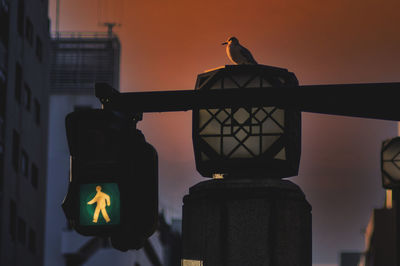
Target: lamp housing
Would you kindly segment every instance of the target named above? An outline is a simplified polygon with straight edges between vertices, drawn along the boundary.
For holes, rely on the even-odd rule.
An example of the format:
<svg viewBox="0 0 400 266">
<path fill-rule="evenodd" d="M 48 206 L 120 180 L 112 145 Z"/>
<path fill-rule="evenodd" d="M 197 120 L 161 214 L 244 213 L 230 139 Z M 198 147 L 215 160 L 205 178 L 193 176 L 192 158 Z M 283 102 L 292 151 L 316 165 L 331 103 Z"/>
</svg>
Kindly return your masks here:
<svg viewBox="0 0 400 266">
<path fill-rule="evenodd" d="M 297 175 L 299 167 L 301 147 L 301 114 L 299 110 L 283 109 L 272 106 L 253 106 L 249 103 L 243 103 L 243 105 L 230 108 L 214 109 L 193 109 L 193 129 L 192 134 L 196 165 L 198 172 L 205 177 L 212 177 L 216 174 L 223 174 L 224 178 L 282 178 Z M 285 69 L 262 65 L 228 65 L 218 69 L 199 74 L 196 81 L 195 90 L 220 90 L 227 89 L 250 90 L 256 88 L 261 88 L 267 90 L 275 90 L 283 86 L 295 89 L 299 85 L 296 76 Z"/>
</svg>

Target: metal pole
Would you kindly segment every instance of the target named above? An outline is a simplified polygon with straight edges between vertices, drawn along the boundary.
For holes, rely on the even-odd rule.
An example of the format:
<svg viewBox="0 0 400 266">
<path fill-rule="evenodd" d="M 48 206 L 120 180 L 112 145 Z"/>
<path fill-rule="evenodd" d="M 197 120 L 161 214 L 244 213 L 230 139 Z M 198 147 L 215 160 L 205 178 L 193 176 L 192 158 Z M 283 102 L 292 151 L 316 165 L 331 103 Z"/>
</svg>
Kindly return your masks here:
<svg viewBox="0 0 400 266">
<path fill-rule="evenodd" d="M 400 266 L 400 189 L 398 188 L 392 190 L 393 192 L 393 196 L 395 216 L 395 224 L 396 244 L 396 250 L 395 248 L 396 256 L 396 265 L 399 266 Z"/>
<path fill-rule="evenodd" d="M 196 90 L 142 92 L 120 93 L 105 83 L 97 83 L 95 87 L 96 97 L 105 105 L 114 110 L 130 113 L 155 112 L 178 111 L 185 111 L 200 108 L 227 108 L 249 106 L 275 106 L 281 108 L 295 109 L 300 111 L 327 114 L 400 121 L 400 107 L 396 94 L 400 89 L 400 82 L 393 83 L 348 84 L 326 85 L 312 85 L 292 87 L 270 87 L 249 89 Z"/>
</svg>

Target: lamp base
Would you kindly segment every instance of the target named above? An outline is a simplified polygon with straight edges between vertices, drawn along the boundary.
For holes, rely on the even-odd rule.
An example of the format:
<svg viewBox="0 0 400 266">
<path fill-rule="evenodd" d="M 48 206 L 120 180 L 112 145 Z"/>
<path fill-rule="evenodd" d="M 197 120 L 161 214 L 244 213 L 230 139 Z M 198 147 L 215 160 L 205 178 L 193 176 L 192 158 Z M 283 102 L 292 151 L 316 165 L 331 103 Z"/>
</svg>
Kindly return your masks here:
<svg viewBox="0 0 400 266">
<path fill-rule="evenodd" d="M 219 266 L 267 265 L 292 266 L 311 266 L 312 262 L 311 253 L 311 207 L 300 188 L 295 184 L 287 180 L 271 179 L 245 179 L 235 180 L 216 179 L 202 182 L 190 188 L 189 195 L 184 196 L 183 217 L 183 245 L 182 255 L 183 261 L 198 262 L 198 265 Z"/>
</svg>

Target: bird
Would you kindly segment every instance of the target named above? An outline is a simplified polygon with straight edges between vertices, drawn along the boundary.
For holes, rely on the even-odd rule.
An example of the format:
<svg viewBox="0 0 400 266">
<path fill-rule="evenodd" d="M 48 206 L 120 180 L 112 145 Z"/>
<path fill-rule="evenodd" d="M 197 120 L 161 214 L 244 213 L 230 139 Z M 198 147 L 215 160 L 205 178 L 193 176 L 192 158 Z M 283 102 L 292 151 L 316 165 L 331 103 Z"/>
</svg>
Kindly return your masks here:
<svg viewBox="0 0 400 266">
<path fill-rule="evenodd" d="M 230 60 L 231 61 L 235 64 L 247 64 L 254 65 L 258 64 L 253 57 L 249 50 L 244 47 L 241 45 L 236 37 L 231 37 L 225 42 L 221 44 L 223 45 L 227 45 L 226 50 L 227 55 Z"/>
</svg>

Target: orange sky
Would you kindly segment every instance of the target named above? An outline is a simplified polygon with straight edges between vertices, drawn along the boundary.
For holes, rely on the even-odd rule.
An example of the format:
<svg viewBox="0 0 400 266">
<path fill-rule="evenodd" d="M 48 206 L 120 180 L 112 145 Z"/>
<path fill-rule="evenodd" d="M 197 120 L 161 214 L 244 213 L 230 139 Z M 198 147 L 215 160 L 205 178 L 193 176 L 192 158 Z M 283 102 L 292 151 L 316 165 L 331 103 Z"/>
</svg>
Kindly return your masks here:
<svg viewBox="0 0 400 266">
<path fill-rule="evenodd" d="M 119 35 L 122 43 L 121 68 L 121 91 L 178 90 L 193 89 L 197 74 L 211 68 L 229 63 L 221 42 L 234 35 L 251 51 L 258 63 L 286 68 L 296 74 L 301 84 L 377 82 L 400 81 L 400 15 L 400 1 L 396 0 L 334 0 L 293 0 L 202 1 L 154 0 L 139 1 L 123 0 L 61 0 L 60 29 L 64 31 L 99 31 L 98 23 L 113 20 L 123 25 L 115 30 Z M 370 210 L 383 204 L 383 191 L 380 186 L 379 161 L 380 142 L 385 138 L 392 137 L 397 133 L 395 122 L 303 114 L 303 150 L 299 177 L 291 179 L 301 185 L 313 207 L 313 250 L 314 262 L 334 263 L 340 250 L 362 250 L 364 244 L 360 230 L 366 226 Z M 161 206 L 179 216 L 181 200 L 188 187 L 203 180 L 195 170 L 191 138 L 191 112 L 161 114 L 146 114 L 139 126 L 160 154 L 160 182 Z M 54 30 L 55 0 L 50 0 L 50 14 Z"/>
</svg>

